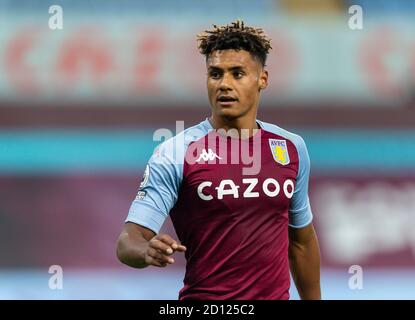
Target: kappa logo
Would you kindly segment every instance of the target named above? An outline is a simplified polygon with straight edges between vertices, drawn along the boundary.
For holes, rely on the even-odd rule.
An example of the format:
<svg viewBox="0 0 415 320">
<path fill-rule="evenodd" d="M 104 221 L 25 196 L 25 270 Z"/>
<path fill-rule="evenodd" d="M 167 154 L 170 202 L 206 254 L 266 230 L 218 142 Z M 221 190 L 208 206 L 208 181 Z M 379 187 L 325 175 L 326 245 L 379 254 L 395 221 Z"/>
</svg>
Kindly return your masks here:
<svg viewBox="0 0 415 320">
<path fill-rule="evenodd" d="M 273 139 L 269 139 L 269 144 L 274 160 L 278 163 L 283 164 L 281 165 L 286 165 L 290 163 L 290 160 L 287 145 L 286 140 Z"/>
<path fill-rule="evenodd" d="M 206 161 L 210 161 L 216 159 L 223 159 L 216 154 L 210 149 L 209 148 L 207 152 L 206 149 L 203 149 L 202 152 L 199 157 L 196 161 L 196 162 L 200 162 L 201 160 Z"/>
</svg>

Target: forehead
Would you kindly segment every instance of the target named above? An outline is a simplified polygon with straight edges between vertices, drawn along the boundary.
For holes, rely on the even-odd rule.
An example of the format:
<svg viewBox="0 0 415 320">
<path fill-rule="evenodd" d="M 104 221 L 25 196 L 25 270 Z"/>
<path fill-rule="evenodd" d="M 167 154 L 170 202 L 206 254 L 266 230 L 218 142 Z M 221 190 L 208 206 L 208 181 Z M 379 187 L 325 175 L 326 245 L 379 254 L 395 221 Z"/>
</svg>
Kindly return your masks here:
<svg viewBox="0 0 415 320">
<path fill-rule="evenodd" d="M 226 69 L 227 68 L 239 67 L 248 68 L 259 68 L 259 63 L 250 52 L 243 50 L 238 50 L 230 49 L 228 50 L 217 50 L 212 52 L 209 56 L 207 60 L 207 67 L 213 67 Z"/>
</svg>

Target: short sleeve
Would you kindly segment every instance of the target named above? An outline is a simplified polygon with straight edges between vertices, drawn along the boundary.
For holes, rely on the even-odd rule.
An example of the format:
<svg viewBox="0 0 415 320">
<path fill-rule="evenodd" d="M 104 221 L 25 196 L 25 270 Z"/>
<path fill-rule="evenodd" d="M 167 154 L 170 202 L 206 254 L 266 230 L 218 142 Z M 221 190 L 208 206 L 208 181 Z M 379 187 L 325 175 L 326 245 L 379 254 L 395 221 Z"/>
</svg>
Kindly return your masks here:
<svg viewBox="0 0 415 320">
<path fill-rule="evenodd" d="M 148 228 L 157 234 L 161 227 L 177 200 L 182 178 L 182 166 L 174 160 L 172 152 L 169 152 L 169 148 L 162 144 L 161 146 L 157 148 L 147 164 L 137 195 L 130 208 L 127 218 L 125 222 L 133 222 Z"/>
<path fill-rule="evenodd" d="M 291 201 L 289 212 L 289 226 L 296 228 L 301 228 L 306 226 L 312 222 L 313 216 L 310 205 L 308 193 L 308 189 L 310 170 L 310 160 L 306 145 L 304 141 L 300 136 L 296 136 L 295 144 L 297 148 L 299 159 L 299 167 L 297 177 L 296 187 Z"/>
</svg>

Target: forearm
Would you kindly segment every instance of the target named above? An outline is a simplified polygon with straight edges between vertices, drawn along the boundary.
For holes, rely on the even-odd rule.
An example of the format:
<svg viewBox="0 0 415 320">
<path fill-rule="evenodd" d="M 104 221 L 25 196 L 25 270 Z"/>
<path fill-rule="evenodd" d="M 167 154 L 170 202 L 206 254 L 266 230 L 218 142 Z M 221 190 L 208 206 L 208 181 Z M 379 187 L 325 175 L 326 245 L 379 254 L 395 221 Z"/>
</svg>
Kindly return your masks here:
<svg viewBox="0 0 415 320">
<path fill-rule="evenodd" d="M 301 299 L 314 300 L 321 299 L 320 278 L 320 253 L 317 238 L 314 234 L 306 243 L 300 243 L 293 241 L 290 242 L 289 251 L 289 256 L 291 273 Z"/>
<path fill-rule="evenodd" d="M 117 256 L 120 261 L 125 264 L 131 267 L 136 268 L 144 268 L 149 265 L 145 262 L 145 253 L 148 248 L 148 242 L 143 236 L 139 235 L 133 237 L 128 235 L 128 233 L 124 232 L 119 236 L 117 244 Z"/>
</svg>

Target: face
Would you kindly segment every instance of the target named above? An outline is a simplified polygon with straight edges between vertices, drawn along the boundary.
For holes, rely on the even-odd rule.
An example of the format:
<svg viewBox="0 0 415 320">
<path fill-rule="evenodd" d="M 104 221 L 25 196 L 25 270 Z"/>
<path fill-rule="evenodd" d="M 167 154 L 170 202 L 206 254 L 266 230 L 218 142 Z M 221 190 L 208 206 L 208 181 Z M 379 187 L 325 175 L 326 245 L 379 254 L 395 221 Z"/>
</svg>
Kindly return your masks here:
<svg viewBox="0 0 415 320">
<path fill-rule="evenodd" d="M 265 89 L 268 83 L 268 73 L 263 68 L 260 62 L 248 52 L 244 50 L 219 50 L 211 52 L 207 60 L 207 84 L 208 94 L 213 113 L 221 117 L 236 118 L 252 113 L 255 118 L 259 100 L 260 90 Z"/>
</svg>

